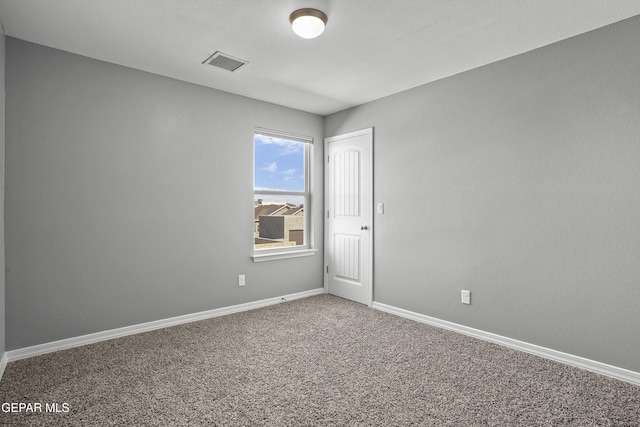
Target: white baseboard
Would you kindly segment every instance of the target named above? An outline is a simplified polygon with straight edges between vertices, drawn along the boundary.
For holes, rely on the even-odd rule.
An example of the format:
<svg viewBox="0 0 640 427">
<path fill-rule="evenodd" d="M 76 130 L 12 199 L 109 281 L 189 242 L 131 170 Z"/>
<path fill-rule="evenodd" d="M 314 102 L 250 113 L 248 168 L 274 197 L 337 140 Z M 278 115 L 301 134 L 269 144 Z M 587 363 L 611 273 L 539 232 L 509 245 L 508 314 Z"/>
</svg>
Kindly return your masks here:
<svg viewBox="0 0 640 427">
<path fill-rule="evenodd" d="M 163 328 L 225 315 L 259 308 L 280 303 L 313 296 L 323 294 L 324 288 L 318 288 L 312 290 L 241 304 L 185 315 L 124 327 L 80 336 L 18 349 L 6 352 L 0 362 L 0 367 L 4 368 L 7 362 L 11 362 L 17 360 L 93 343 Z"/>
<path fill-rule="evenodd" d="M 0 380 L 2 379 L 7 363 L 7 354 L 5 351 L 0 358 Z"/>
<path fill-rule="evenodd" d="M 606 376 L 627 382 L 636 385 L 640 385 L 640 373 L 569 354 L 506 337 L 476 329 L 402 309 L 373 301 L 372 308 L 392 314 L 473 337 L 524 352 Z"/>
</svg>

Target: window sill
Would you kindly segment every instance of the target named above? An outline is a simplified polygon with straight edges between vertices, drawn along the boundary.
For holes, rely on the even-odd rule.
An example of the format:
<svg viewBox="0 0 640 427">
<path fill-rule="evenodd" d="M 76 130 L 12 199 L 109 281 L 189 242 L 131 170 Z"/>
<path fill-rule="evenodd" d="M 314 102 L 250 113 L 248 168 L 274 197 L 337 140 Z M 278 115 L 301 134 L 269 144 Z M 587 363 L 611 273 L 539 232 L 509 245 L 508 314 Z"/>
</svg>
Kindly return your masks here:
<svg viewBox="0 0 640 427">
<path fill-rule="evenodd" d="M 252 256 L 253 262 L 260 262 L 277 260 L 309 256 L 315 255 L 318 249 L 299 249 L 301 250 L 289 251 L 276 252 L 260 253 L 254 253 Z"/>
</svg>

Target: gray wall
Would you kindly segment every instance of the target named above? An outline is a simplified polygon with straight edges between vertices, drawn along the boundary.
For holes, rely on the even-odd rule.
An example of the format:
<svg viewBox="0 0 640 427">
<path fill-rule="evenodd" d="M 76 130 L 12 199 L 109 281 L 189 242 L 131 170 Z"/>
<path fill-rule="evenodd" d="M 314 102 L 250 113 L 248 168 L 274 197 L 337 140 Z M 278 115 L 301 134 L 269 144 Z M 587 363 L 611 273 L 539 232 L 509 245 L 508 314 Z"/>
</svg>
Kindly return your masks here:
<svg viewBox="0 0 640 427">
<path fill-rule="evenodd" d="M 4 27 L 0 21 L 0 357 L 4 354 L 5 350 L 5 261 L 4 238 L 4 173 L 5 133 L 5 38 Z"/>
<path fill-rule="evenodd" d="M 385 203 L 385 214 L 375 216 L 375 301 L 640 372 L 640 77 L 640 16 L 605 28 L 329 116 L 325 126 L 326 137 L 374 125 L 375 201 Z M 472 306 L 460 304 L 460 289 L 472 290 Z"/>
<path fill-rule="evenodd" d="M 250 258 L 253 245 L 253 130 L 257 126 L 315 137 L 315 188 L 322 198 L 322 117 L 82 57 L 7 37 L 6 86 L 7 131 L 6 136 L 6 345 L 9 350 L 100 331 L 322 287 L 322 221 L 315 228 L 315 247 L 321 250 L 316 256 L 254 264 Z M 246 274 L 247 286 L 237 287 L 237 274 Z M 322 218 L 321 204 L 315 204 L 313 214 Z"/>
</svg>

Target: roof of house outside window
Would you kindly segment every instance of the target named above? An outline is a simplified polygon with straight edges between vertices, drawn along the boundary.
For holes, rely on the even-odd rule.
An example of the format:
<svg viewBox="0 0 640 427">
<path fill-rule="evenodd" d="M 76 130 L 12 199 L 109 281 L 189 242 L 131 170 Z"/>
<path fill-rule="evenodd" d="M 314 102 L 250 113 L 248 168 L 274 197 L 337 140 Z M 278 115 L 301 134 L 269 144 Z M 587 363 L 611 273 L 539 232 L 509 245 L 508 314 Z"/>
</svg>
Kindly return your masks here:
<svg viewBox="0 0 640 427">
<path fill-rule="evenodd" d="M 254 210 L 254 220 L 258 221 L 260 216 L 287 215 L 299 215 L 303 214 L 304 210 L 303 205 L 296 205 L 289 203 L 283 203 L 279 204 L 259 204 L 255 205 Z"/>
</svg>

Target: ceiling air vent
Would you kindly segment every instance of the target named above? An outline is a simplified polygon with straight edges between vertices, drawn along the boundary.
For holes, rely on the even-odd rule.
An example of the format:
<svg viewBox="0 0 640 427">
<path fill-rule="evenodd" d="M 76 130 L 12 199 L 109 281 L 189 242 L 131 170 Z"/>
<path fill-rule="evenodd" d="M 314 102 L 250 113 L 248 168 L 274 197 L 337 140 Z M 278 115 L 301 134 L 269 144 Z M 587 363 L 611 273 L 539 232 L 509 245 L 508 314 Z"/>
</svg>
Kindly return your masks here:
<svg viewBox="0 0 640 427">
<path fill-rule="evenodd" d="M 219 51 L 217 51 L 214 53 L 203 62 L 203 64 L 208 64 L 220 68 L 233 72 L 237 70 L 249 62 L 231 56 L 226 54 Z"/>
</svg>

